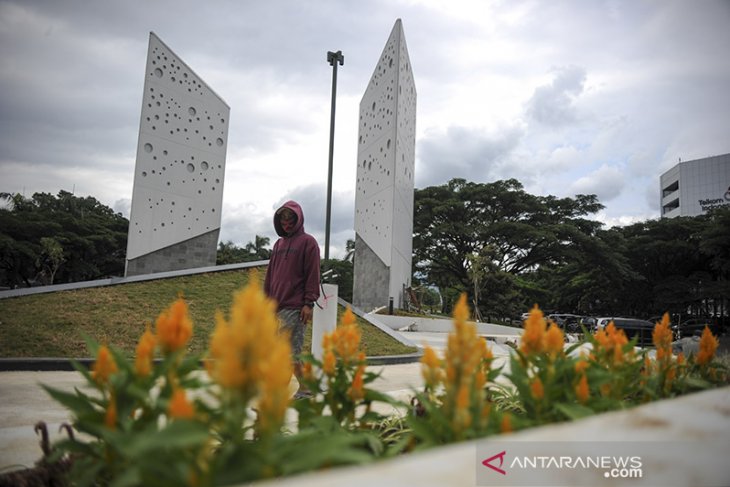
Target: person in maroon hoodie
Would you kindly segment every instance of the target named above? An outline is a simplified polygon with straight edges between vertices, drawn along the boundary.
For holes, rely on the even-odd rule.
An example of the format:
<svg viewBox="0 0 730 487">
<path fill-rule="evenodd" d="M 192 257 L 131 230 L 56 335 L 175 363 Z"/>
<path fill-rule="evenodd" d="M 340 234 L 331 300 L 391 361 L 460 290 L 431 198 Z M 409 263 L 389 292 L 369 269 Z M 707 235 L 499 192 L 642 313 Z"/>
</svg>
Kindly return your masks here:
<svg viewBox="0 0 730 487">
<path fill-rule="evenodd" d="M 280 238 L 274 244 L 264 282 L 264 292 L 277 302 L 277 312 L 281 325 L 280 331 L 290 333 L 295 375 L 298 380 L 301 376 L 302 364 L 298 357 L 302 351 L 305 329 L 313 314 L 313 308 L 319 296 L 320 280 L 320 253 L 318 244 L 314 237 L 304 231 L 304 219 L 303 212 L 299 204 L 291 200 L 284 203 L 274 214 L 274 227 Z M 295 398 L 308 396 L 309 392 L 300 386 Z"/>
</svg>

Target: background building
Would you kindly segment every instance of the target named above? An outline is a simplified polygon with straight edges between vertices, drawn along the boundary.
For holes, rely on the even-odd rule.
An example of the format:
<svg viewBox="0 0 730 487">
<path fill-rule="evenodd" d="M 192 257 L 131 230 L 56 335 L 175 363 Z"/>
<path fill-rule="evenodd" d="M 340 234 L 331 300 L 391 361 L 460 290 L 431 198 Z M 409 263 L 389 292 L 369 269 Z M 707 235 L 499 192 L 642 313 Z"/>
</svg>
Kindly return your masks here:
<svg viewBox="0 0 730 487">
<path fill-rule="evenodd" d="M 154 33 L 150 33 L 136 162 L 126 258 L 125 275 L 129 276 L 215 265 L 220 225 L 230 107 L 215 93 L 170 49 Z"/>
<path fill-rule="evenodd" d="M 721 206 L 730 206 L 730 154 L 716 156 L 678 163 L 660 176 L 660 196 L 661 216 L 670 218 L 680 216 L 695 216 L 703 214 L 713 208 Z"/>
</svg>

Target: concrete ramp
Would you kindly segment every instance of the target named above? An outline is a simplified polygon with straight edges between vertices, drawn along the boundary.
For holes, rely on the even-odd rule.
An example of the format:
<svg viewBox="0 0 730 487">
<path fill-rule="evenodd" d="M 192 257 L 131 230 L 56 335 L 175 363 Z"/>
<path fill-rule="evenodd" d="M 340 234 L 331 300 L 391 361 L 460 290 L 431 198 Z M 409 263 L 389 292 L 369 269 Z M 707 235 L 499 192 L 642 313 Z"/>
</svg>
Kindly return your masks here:
<svg viewBox="0 0 730 487">
<path fill-rule="evenodd" d="M 345 307 L 350 307 L 350 308 L 354 314 L 365 320 L 399 342 L 407 346 L 416 347 L 417 345 L 390 326 L 384 323 L 379 319 L 383 316 L 364 312 L 360 309 L 347 302 L 341 298 L 338 297 L 338 304 Z"/>
<path fill-rule="evenodd" d="M 395 330 L 403 330 L 423 332 L 436 332 L 447 333 L 453 330 L 453 323 L 451 319 L 444 319 L 420 317 L 414 317 L 383 315 L 369 313 L 368 316 L 375 316 L 377 320 Z M 486 336 L 521 336 L 523 329 L 519 328 L 487 323 L 476 323 L 478 334 Z"/>
</svg>

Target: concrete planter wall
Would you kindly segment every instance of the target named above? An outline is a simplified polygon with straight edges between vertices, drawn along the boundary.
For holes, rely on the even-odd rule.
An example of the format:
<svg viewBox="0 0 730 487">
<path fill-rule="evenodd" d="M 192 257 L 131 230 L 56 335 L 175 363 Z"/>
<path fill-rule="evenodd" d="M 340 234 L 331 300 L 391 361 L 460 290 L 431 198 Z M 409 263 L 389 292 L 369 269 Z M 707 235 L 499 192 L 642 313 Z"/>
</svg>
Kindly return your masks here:
<svg viewBox="0 0 730 487">
<path fill-rule="evenodd" d="M 613 442 L 612 452 L 625 447 L 627 452 L 641 446 L 641 478 L 607 478 L 607 473 L 599 469 L 574 469 L 566 468 L 541 471 L 531 485 L 592 486 L 711 486 L 730 485 L 730 386 L 648 404 L 628 410 L 612 412 L 572 422 L 551 425 L 487 439 L 462 443 L 406 455 L 399 458 L 361 467 L 350 467 L 255 484 L 260 486 L 313 487 L 344 486 L 353 487 L 392 486 L 440 486 L 517 485 L 511 478 L 509 453 L 515 442 L 550 443 L 561 446 L 560 452 L 570 451 L 572 456 L 585 455 L 588 447 L 596 442 Z M 506 451 L 505 462 L 507 474 L 503 476 L 480 464 L 490 454 Z"/>
</svg>

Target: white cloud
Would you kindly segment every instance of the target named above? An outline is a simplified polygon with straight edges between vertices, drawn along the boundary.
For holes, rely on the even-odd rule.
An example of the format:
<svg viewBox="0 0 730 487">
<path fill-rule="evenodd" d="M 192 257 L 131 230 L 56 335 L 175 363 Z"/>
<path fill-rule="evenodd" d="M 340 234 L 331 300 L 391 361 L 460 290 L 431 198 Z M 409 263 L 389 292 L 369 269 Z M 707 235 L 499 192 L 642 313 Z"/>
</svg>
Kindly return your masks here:
<svg viewBox="0 0 730 487">
<path fill-rule="evenodd" d="M 336 202 L 330 246 L 342 246 L 352 233 L 359 102 L 396 18 L 402 18 L 418 93 L 416 182 L 419 188 L 458 177 L 480 182 L 516 177 L 533 193 L 569 196 L 578 192 L 598 194 L 606 208 L 601 218 L 623 222 L 658 214 L 651 192 L 661 172 L 678 161 L 730 152 L 730 64 L 725 61 L 730 40 L 730 4 L 724 0 L 707 0 L 701 7 L 686 1 L 646 2 L 619 0 L 608 2 L 510 2 L 417 0 L 344 2 L 202 2 L 165 0 L 113 2 L 4 0 L 0 8 L 0 191 L 33 193 L 65 190 L 92 196 L 123 211 L 131 195 L 148 32 L 153 30 L 232 107 L 220 238 L 244 244 L 258 235 L 274 235 L 269 216 L 277 203 L 295 196 L 307 205 L 307 226 L 323 244 L 324 219 L 323 190 L 326 186 L 332 68 L 326 62 L 326 51 L 342 49 L 346 64 L 339 69 L 334 174 Z"/>
<path fill-rule="evenodd" d="M 601 202 L 606 203 L 620 196 L 625 186 L 625 178 L 623 173 L 619 168 L 611 166 L 603 165 L 595 171 L 588 175 L 580 178 L 573 183 L 570 187 L 570 191 L 575 194 L 596 194 Z"/>
<path fill-rule="evenodd" d="M 586 69 L 576 66 L 569 66 L 555 69 L 555 76 L 551 83 L 537 88 L 527 104 L 526 111 L 528 116 L 539 123 L 549 126 L 559 126 L 573 123 L 578 121 L 579 117 L 575 101 L 583 91 L 586 78 Z"/>
</svg>

